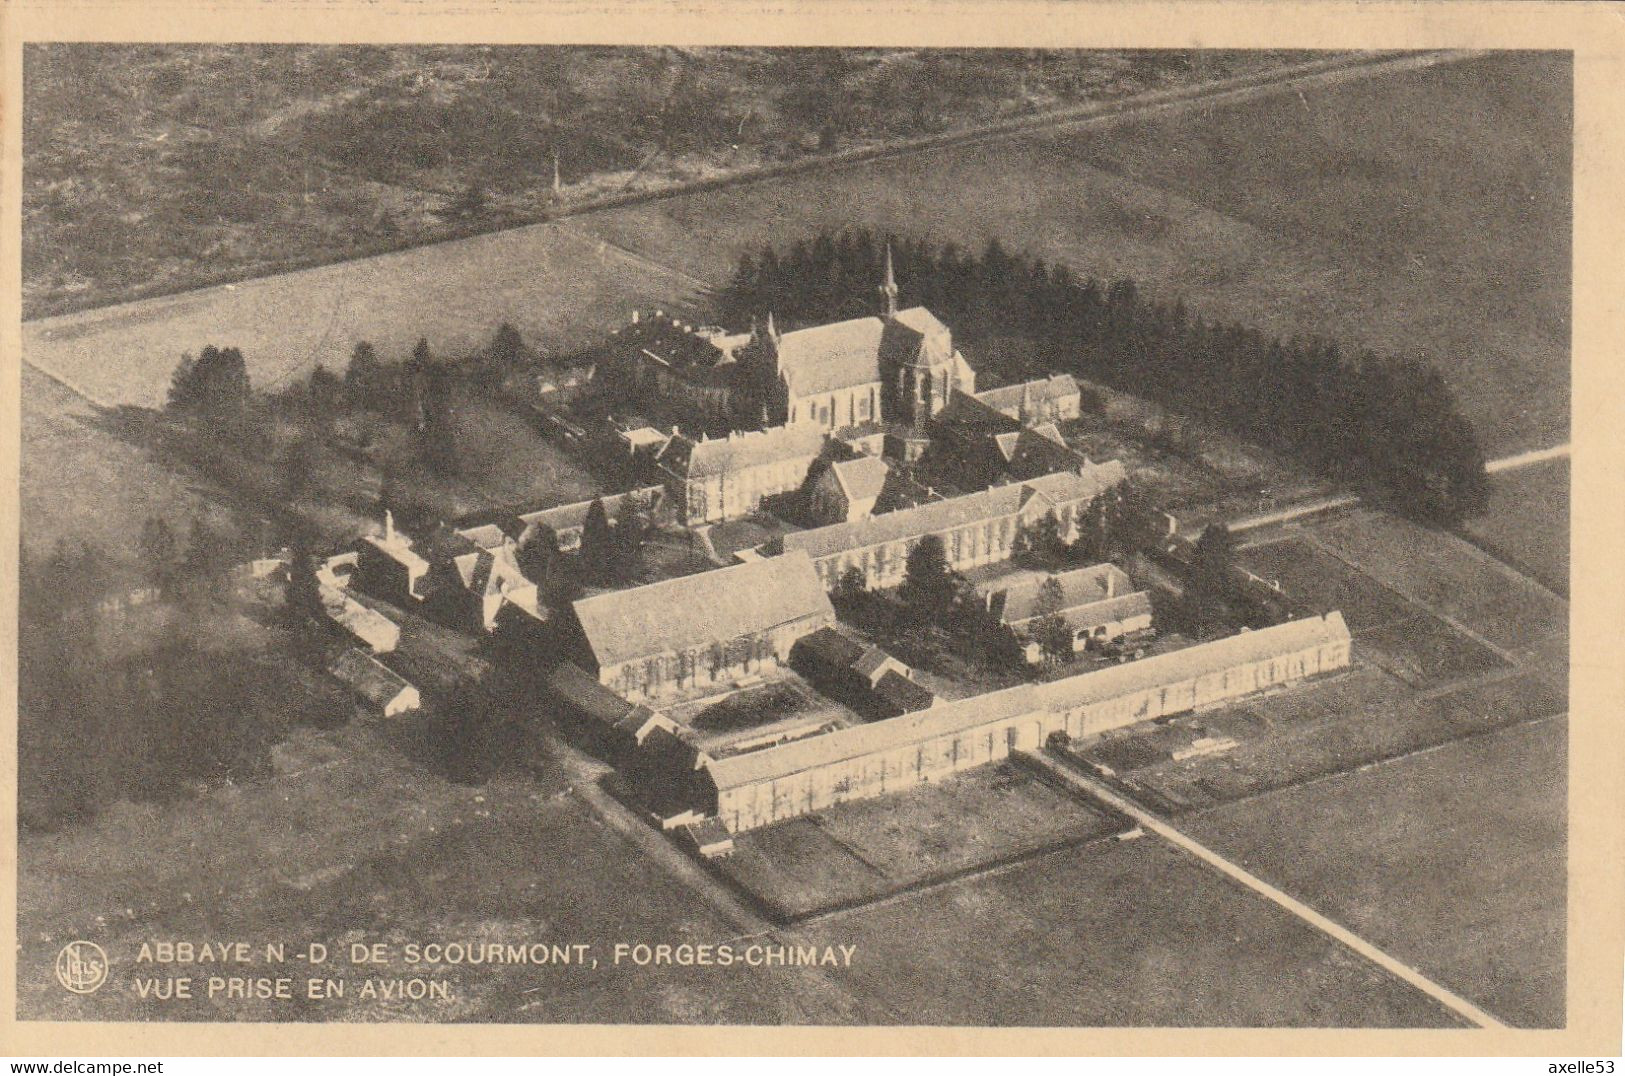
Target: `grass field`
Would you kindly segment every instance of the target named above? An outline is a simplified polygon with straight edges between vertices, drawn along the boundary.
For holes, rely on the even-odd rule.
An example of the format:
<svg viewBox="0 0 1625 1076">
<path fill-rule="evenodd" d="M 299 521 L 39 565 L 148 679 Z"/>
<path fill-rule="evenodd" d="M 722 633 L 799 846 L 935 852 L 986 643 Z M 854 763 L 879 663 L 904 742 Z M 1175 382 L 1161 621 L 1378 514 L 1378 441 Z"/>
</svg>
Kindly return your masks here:
<svg viewBox="0 0 1625 1076">
<path fill-rule="evenodd" d="M 558 225 L 540 225 L 476 238 L 25 324 L 24 356 L 75 383 L 103 403 L 151 406 L 160 403 L 178 359 L 212 342 L 242 349 L 255 388 L 272 388 L 319 362 L 341 372 L 356 341 L 369 340 L 385 360 L 405 359 L 419 337 L 426 337 L 437 354 L 457 356 L 487 342 L 501 322 L 509 322 L 546 355 L 566 353 L 596 342 L 638 308 L 685 309 L 693 303 L 693 286 Z"/>
<path fill-rule="evenodd" d="M 863 960 L 848 977 L 854 989 L 885 993 L 896 1016 L 927 1024 L 1122 1026 L 1453 1027 L 1453 1017 L 1429 1000 L 1283 912 L 1152 838 L 1096 844 L 1055 854 L 975 882 L 935 890 L 898 905 L 854 912 L 818 925 L 862 940 Z M 906 916 L 908 930 L 898 929 L 899 914 Z"/>
<path fill-rule="evenodd" d="M 1568 605 L 1515 571 L 1457 537 L 1381 513 L 1361 512 L 1312 529 L 1316 541 L 1406 598 L 1477 633 L 1492 644 L 1519 655 L 1530 651 L 1552 638 L 1567 634 Z"/>
<path fill-rule="evenodd" d="M 1291 601 L 1300 605 L 1306 612 L 1321 615 L 1333 610 L 1341 611 L 1352 632 L 1358 633 L 1415 615 L 1414 607 L 1373 579 L 1300 539 L 1287 539 L 1238 551 L 1237 563 L 1265 579 L 1279 582 Z"/>
<path fill-rule="evenodd" d="M 1339 692 L 1341 706 L 1323 700 L 1318 713 L 1308 713 L 1302 703 L 1319 692 L 1298 692 L 1298 713 L 1288 717 L 1274 699 L 1197 715 L 1187 722 L 1202 734 L 1230 736 L 1238 745 L 1223 753 L 1171 762 L 1166 754 L 1138 748 L 1143 738 L 1135 736 L 1118 741 L 1116 755 L 1137 762 L 1133 770 L 1118 769 L 1125 784 L 1144 801 L 1177 813 L 1248 798 L 1349 772 L 1465 737 L 1561 713 L 1566 709 L 1566 698 L 1535 675 L 1512 675 L 1413 700 L 1393 691 Z"/>
<path fill-rule="evenodd" d="M 206 481 L 179 474 L 154 460 L 145 450 L 117 438 L 99 422 L 94 408 L 39 372 L 25 367 L 22 371 L 20 514 L 23 552 L 31 556 L 47 554 L 58 542 L 93 542 L 123 568 L 133 570 L 133 543 L 147 517 L 162 516 L 184 535 L 194 520 L 205 518 L 228 534 L 253 536 L 260 520 L 228 506 L 225 495 Z"/>
<path fill-rule="evenodd" d="M 1162 296 L 1183 298 L 1193 309 L 1285 334 L 1315 333 L 1397 354 L 1420 350 L 1436 358 L 1492 455 L 1565 440 L 1568 429 L 1570 63 L 1561 54 L 1496 56 L 1075 133 L 1057 132 L 958 147 L 608 211 L 580 221 L 584 228 L 711 280 L 724 279 L 741 251 L 850 225 L 923 234 L 973 247 L 992 237 L 1093 276 L 1131 276 Z"/>
<path fill-rule="evenodd" d="M 1569 594 L 1570 490 L 1570 466 L 1568 460 L 1555 461 L 1496 474 L 1490 477 L 1490 502 L 1486 511 L 1463 527 L 1470 540 L 1515 568 L 1526 573 L 1562 596 Z"/>
<path fill-rule="evenodd" d="M 281 750 L 277 780 L 226 788 L 165 808 L 121 806 L 86 828 L 51 836 L 24 836 L 21 861 L 19 995 L 23 1018 L 242 1020 L 521 1020 L 531 1022 L 801 1022 L 860 1018 L 843 993 L 811 971 L 767 977 L 708 969 L 608 967 L 615 941 L 723 942 L 733 933 L 728 922 L 601 822 L 556 779 L 499 778 L 479 788 L 450 783 L 409 764 L 382 736 L 354 726 L 330 734 L 302 733 Z M 349 993 L 343 1000 L 157 1002 L 134 994 L 135 975 L 288 975 L 359 979 L 367 975 L 444 977 L 451 985 L 450 1001 L 373 1001 Z M 406 964 L 400 947 L 407 942 L 485 942 L 592 945 L 601 965 L 493 966 Z M 257 953 L 253 966 L 153 966 L 134 963 L 143 940 L 229 938 L 249 941 Z M 51 972 L 56 951 L 68 936 L 95 940 L 115 963 L 111 987 L 85 998 L 63 992 Z M 284 942 L 292 955 L 319 941 L 332 951 L 324 964 L 267 965 L 257 954 L 268 942 Z M 374 971 L 350 966 L 348 945 L 357 941 L 392 945 L 396 959 Z"/>
<path fill-rule="evenodd" d="M 902 795 L 848 803 L 820 813 L 751 831 L 736 838 L 736 854 L 720 862 L 720 869 L 737 884 L 788 917 L 841 905 L 869 900 L 928 879 L 949 875 L 1060 843 L 1103 836 L 1121 827 L 1113 820 L 1009 763 L 969 771 L 941 784 L 922 787 Z"/>
<path fill-rule="evenodd" d="M 1402 761 L 1224 808 L 1182 822 L 1192 835 L 1501 1018 L 1520 1026 L 1561 1027 L 1564 1013 L 1566 830 L 1566 721 L 1556 719 L 1455 743 Z"/>
</svg>

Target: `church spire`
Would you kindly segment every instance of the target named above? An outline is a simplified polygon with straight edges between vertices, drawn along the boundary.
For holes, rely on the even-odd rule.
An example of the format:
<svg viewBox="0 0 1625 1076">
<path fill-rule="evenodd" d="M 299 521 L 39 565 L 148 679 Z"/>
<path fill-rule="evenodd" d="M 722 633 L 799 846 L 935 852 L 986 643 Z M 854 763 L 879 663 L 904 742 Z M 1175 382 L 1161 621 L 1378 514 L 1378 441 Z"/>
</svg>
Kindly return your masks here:
<svg viewBox="0 0 1625 1076">
<path fill-rule="evenodd" d="M 885 252 L 885 273 L 883 282 L 879 290 L 886 300 L 886 317 L 891 318 L 895 317 L 897 313 L 897 305 L 898 287 L 894 275 L 892 251 L 888 241 Z"/>
</svg>

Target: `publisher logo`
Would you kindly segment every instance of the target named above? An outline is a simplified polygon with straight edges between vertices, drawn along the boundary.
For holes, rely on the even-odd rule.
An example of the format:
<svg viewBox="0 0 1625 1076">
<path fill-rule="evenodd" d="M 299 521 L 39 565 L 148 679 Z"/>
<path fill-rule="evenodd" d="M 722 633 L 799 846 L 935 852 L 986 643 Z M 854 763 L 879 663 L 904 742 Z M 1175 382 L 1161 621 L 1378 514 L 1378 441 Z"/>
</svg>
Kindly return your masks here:
<svg viewBox="0 0 1625 1076">
<path fill-rule="evenodd" d="M 58 954 L 55 966 L 55 973 L 62 986 L 72 992 L 80 994 L 91 994 L 103 985 L 108 976 L 108 960 L 106 954 L 97 944 L 87 941 L 74 941 L 65 945 Z"/>
</svg>

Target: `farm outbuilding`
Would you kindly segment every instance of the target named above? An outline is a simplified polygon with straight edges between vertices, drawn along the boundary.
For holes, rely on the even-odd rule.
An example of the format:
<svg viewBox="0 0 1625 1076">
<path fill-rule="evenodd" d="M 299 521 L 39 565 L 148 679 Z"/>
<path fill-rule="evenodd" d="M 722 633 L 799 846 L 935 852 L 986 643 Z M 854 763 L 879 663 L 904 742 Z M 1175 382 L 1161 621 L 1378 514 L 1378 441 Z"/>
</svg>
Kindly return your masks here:
<svg viewBox="0 0 1625 1076">
<path fill-rule="evenodd" d="M 1008 757 L 1011 753 L 1040 751 L 1047 737 L 1060 731 L 1076 738 L 1238 698 L 1347 667 L 1350 659 L 1350 635 L 1340 613 L 1333 612 L 1047 683 L 1027 684 L 750 752 L 699 761 L 694 813 L 716 816 L 731 833 L 817 811 L 841 802 L 899 791 Z"/>
<path fill-rule="evenodd" d="M 329 668 L 330 673 L 348 686 L 377 713 L 385 717 L 393 717 L 419 708 L 422 702 L 418 689 L 371 656 L 357 649 L 344 650 Z"/>
</svg>

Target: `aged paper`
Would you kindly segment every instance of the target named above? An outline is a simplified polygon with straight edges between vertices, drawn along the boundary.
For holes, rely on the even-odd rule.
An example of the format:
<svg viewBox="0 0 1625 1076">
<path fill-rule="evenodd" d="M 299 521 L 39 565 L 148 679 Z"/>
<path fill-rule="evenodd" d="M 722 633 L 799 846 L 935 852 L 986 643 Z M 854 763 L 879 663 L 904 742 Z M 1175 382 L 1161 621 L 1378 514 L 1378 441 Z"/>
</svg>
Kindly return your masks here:
<svg viewBox="0 0 1625 1076">
<path fill-rule="evenodd" d="M 1618 376 L 1622 33 L 1611 9 L 1569 4 L 359 4 L 16 4 L 5 10 L 5 164 L 7 419 L 21 432 L 5 539 L 19 559 L 5 586 L 8 812 L 0 1016 L 17 1054 L 1085 1053 L 1617 1054 L 1621 940 Z"/>
</svg>

